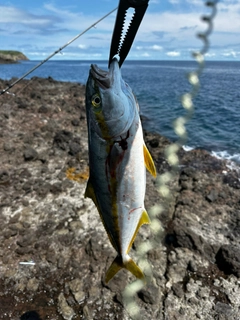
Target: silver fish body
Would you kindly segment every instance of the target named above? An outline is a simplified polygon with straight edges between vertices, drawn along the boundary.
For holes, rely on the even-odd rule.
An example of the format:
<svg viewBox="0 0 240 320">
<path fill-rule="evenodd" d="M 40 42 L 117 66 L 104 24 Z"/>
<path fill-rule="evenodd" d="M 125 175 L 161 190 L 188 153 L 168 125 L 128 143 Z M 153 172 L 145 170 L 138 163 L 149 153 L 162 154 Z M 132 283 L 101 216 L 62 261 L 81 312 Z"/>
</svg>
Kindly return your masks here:
<svg viewBox="0 0 240 320">
<path fill-rule="evenodd" d="M 139 115 L 139 107 L 130 87 L 123 81 L 117 60 L 115 58 L 110 65 L 109 73 L 92 64 L 86 88 L 86 107 L 88 126 L 89 152 L 89 159 L 90 175 L 85 195 L 93 200 L 96 205 L 109 238 L 118 255 L 106 273 L 106 283 L 121 269 L 125 268 L 130 271 L 138 278 L 144 278 L 142 271 L 128 255 L 139 228 L 142 224 L 150 222 L 144 206 L 144 202 L 146 183 L 146 166 L 155 177 L 156 171 L 152 159 L 144 143 L 141 123 Z"/>
</svg>

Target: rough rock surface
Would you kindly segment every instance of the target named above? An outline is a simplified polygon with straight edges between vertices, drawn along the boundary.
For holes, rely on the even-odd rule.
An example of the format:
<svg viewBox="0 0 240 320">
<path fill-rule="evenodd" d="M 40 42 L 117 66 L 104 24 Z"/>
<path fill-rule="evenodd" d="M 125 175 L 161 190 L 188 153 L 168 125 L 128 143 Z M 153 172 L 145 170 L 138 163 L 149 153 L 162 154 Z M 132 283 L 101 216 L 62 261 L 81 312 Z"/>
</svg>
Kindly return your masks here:
<svg viewBox="0 0 240 320">
<path fill-rule="evenodd" d="M 30 81 L 23 81 L 12 89 L 16 96 L 5 94 L 0 97 L 0 290 L 0 319 L 49 319 L 54 320 L 87 319 L 131 319 L 123 305 L 122 290 L 134 279 L 128 272 L 122 271 L 106 286 L 103 281 L 106 270 L 116 255 L 103 228 L 96 209 L 91 200 L 84 198 L 88 168 L 87 137 L 84 97 L 85 87 L 79 84 L 58 82 L 51 79 L 34 78 Z M 170 184 L 171 200 L 165 204 L 165 209 L 158 217 L 162 224 L 164 232 L 156 239 L 157 245 L 147 255 L 153 273 L 152 281 L 134 297 L 141 309 L 141 319 L 173 319 L 240 320 L 240 183 L 238 172 L 229 170 L 224 161 L 219 161 L 201 149 L 188 152 L 180 150 L 181 167 Z M 145 133 L 145 139 L 155 161 L 157 169 L 160 174 L 170 169 L 164 157 L 164 149 L 170 142 L 156 134 Z M 147 181 L 146 210 L 163 201 L 156 188 L 156 182 L 148 174 Z M 143 226 L 131 250 L 131 256 L 136 257 L 136 248 L 147 239 L 153 239 L 148 226 Z M 71 181 L 65 176 L 68 168 L 75 168 L 80 181 Z M 1 90 L 7 86 L 7 81 L 0 81 Z"/>
</svg>

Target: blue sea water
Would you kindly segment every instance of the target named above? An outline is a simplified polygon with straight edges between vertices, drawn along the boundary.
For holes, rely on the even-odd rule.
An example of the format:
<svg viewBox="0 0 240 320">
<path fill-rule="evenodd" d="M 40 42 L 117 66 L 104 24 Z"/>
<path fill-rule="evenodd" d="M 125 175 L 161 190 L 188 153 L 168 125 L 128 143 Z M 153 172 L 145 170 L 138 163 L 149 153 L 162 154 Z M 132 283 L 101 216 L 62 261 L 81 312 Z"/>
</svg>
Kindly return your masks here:
<svg viewBox="0 0 240 320">
<path fill-rule="evenodd" d="M 222 62 L 207 62 L 203 73 L 200 79 L 201 87 L 197 96 L 194 100 L 195 111 L 193 116 L 187 125 L 188 138 L 187 146 L 191 148 L 200 148 L 205 149 L 220 157 L 227 158 L 240 164 L 240 92 L 239 88 L 240 80 L 240 62 L 220 61 Z M 177 140 L 172 125 L 176 118 L 186 113 L 181 104 L 181 95 L 189 91 L 191 87 L 187 80 L 186 74 L 197 69 L 197 63 L 193 61 L 125 61 L 122 67 L 122 75 L 124 79 L 132 88 L 139 102 L 141 114 L 145 117 L 145 128 L 151 131 L 160 133 L 173 141 Z M 97 63 L 100 68 L 107 69 L 107 61 L 60 61 L 55 60 L 47 62 L 27 77 L 28 79 L 34 76 L 45 77 L 51 77 L 57 80 L 86 83 L 91 63 Z M 0 65 L 0 79 L 8 79 L 21 76 L 39 62 L 36 61 L 25 61 L 18 64 L 12 64 Z"/>
</svg>

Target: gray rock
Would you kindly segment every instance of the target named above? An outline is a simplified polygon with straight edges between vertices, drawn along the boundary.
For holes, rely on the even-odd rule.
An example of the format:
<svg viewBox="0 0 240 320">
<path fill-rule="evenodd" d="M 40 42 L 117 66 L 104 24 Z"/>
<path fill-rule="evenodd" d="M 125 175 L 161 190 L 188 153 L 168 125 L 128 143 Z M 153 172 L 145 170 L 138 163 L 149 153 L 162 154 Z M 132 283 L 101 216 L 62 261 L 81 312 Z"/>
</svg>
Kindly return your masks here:
<svg viewBox="0 0 240 320">
<path fill-rule="evenodd" d="M 38 161 L 39 159 L 42 163 L 46 163 L 48 159 L 48 155 L 47 151 L 42 151 L 44 152 L 40 152 L 38 156 Z"/>
<path fill-rule="evenodd" d="M 58 131 L 54 137 L 54 142 L 53 140 L 54 145 L 55 145 L 59 148 L 63 150 L 68 150 L 69 148 L 69 144 L 73 137 L 73 134 L 70 132 L 66 130 L 60 130 L 62 131 Z"/>
<path fill-rule="evenodd" d="M 153 138 L 153 139 L 149 141 L 150 146 L 153 148 L 157 148 L 159 145 L 159 139 L 155 138 Z"/>
<path fill-rule="evenodd" d="M 31 183 L 30 185 L 29 182 L 26 182 L 22 185 L 22 189 L 27 193 L 29 193 L 31 191 L 32 187 Z"/>
<path fill-rule="evenodd" d="M 218 191 L 214 189 L 212 189 L 208 195 L 206 197 L 207 200 L 211 202 L 213 202 L 217 200 L 218 196 Z"/>
<path fill-rule="evenodd" d="M 3 146 L 4 150 L 4 151 L 11 152 L 15 150 L 14 145 L 10 142 L 5 142 Z"/>
<path fill-rule="evenodd" d="M 63 293 L 60 293 L 59 297 L 58 295 L 58 310 L 61 315 L 62 316 L 64 320 L 69 320 L 73 319 L 73 318 L 75 314 L 74 310 L 69 306 L 65 298 Z"/>
<path fill-rule="evenodd" d="M 61 182 L 57 182 L 53 184 L 50 186 L 50 192 L 54 194 L 57 194 L 61 192 L 62 190 L 62 186 Z"/>
<path fill-rule="evenodd" d="M 141 289 L 138 293 L 139 298 L 144 301 L 144 302 L 152 305 L 157 303 L 159 299 L 159 292 L 158 288 L 153 285 L 150 285 L 145 288 Z"/>
<path fill-rule="evenodd" d="M 80 124 L 80 120 L 78 119 L 73 119 L 71 122 L 73 126 L 79 126 Z"/>
<path fill-rule="evenodd" d="M 73 156 L 74 156 L 81 151 L 81 145 L 79 143 L 72 141 L 74 142 L 70 142 L 69 147 L 69 154 Z"/>
<path fill-rule="evenodd" d="M 22 170 L 21 171 L 19 175 L 21 178 L 30 178 L 32 175 L 28 169 L 26 168 L 25 168 Z"/>
<path fill-rule="evenodd" d="M 8 182 L 10 178 L 8 171 L 4 170 L 0 170 L 0 184 L 4 184 Z"/>
<path fill-rule="evenodd" d="M 223 245 L 219 250 L 216 256 L 216 262 L 220 270 L 224 271 L 224 273 L 228 275 L 233 274 L 240 278 L 240 248 L 236 246 L 230 245 Z"/>
<path fill-rule="evenodd" d="M 22 202 L 23 206 L 27 207 L 28 205 L 29 207 L 29 201 L 27 199 L 23 199 Z"/>
<path fill-rule="evenodd" d="M 23 153 L 25 161 L 29 161 L 36 160 L 38 157 L 38 153 L 35 149 L 31 147 L 27 147 L 24 151 L 24 155 Z"/>
<path fill-rule="evenodd" d="M 219 302 L 217 302 L 215 306 L 216 313 L 217 312 L 220 316 L 219 320 L 220 319 L 230 319 L 233 313 L 232 307 L 228 304 Z"/>
<path fill-rule="evenodd" d="M 44 114 L 48 113 L 49 110 L 48 107 L 44 106 L 43 104 L 38 110 L 39 113 L 44 113 Z"/>
</svg>

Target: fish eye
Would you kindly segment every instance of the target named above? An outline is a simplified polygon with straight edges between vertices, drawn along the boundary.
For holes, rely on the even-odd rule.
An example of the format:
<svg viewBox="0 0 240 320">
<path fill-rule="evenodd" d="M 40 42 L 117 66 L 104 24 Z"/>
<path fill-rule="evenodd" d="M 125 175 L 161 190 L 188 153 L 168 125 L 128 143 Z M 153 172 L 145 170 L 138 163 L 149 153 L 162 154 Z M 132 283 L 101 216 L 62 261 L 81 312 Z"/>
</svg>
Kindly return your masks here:
<svg viewBox="0 0 240 320">
<path fill-rule="evenodd" d="M 94 94 L 92 98 L 92 105 L 95 107 L 99 107 L 99 106 L 101 103 L 101 99 L 99 95 L 100 94 Z"/>
</svg>

